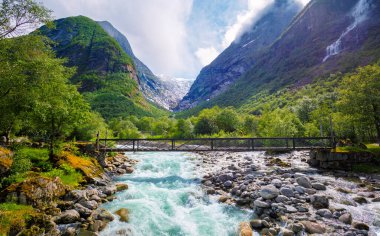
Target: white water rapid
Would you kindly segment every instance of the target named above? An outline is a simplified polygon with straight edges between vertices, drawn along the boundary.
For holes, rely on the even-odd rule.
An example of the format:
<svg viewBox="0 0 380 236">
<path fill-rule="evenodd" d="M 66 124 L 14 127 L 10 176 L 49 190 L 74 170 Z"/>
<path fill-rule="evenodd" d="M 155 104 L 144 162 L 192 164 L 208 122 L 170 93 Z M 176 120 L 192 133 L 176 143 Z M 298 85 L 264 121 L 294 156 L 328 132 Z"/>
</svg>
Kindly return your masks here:
<svg viewBox="0 0 380 236">
<path fill-rule="evenodd" d="M 218 203 L 216 199 L 210 199 L 201 189 L 199 179 L 202 173 L 197 173 L 196 163 L 195 162 L 196 154 L 182 153 L 128 153 L 127 155 L 131 158 L 139 161 L 133 174 L 129 174 L 118 177 L 117 181 L 129 184 L 129 189 L 117 194 L 117 199 L 112 202 L 102 205 L 112 213 L 121 208 L 127 208 L 130 212 L 130 218 L 129 223 L 119 222 L 118 217 L 100 234 L 103 236 L 120 235 L 149 236 L 171 235 L 179 236 L 183 235 L 190 236 L 222 236 L 237 235 L 239 222 L 250 220 L 253 212 L 240 210 L 238 208 Z"/>
<path fill-rule="evenodd" d="M 359 1 L 352 10 L 351 15 L 354 19 L 354 22 L 346 28 L 346 29 L 337 40 L 326 48 L 326 55 L 323 60 L 324 63 L 329 57 L 339 54 L 342 50 L 342 39 L 362 22 L 367 18 L 369 10 L 370 10 L 372 0 L 359 0 Z"/>
</svg>

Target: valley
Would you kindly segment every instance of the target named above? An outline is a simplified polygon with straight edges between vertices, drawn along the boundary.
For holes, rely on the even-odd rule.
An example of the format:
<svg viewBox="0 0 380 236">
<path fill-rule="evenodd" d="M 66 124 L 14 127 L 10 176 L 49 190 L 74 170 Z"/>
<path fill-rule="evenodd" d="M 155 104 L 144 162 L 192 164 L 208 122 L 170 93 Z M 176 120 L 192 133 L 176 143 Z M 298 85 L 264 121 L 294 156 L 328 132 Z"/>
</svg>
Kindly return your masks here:
<svg viewBox="0 0 380 236">
<path fill-rule="evenodd" d="M 126 0 L 125 4 L 98 1 L 75 3 L 68 1 L 2 0 L 0 7 L 0 235 L 52 235 L 121 235 L 128 236 L 151 235 L 237 235 L 241 236 L 264 235 L 300 236 L 305 235 L 380 235 L 380 27 L 380 3 L 376 0 L 310 0 L 232 1 L 190 0 L 166 2 L 147 0 L 147 5 L 140 6 L 138 1 Z M 114 150 L 135 150 L 145 140 L 156 140 L 155 152 L 147 146 L 144 152 L 118 152 Z M 225 145 L 248 148 L 244 152 L 216 151 L 218 138 Z M 295 139 L 310 142 L 296 150 Z M 119 141 L 132 142 L 133 148 L 125 149 Z M 176 152 L 190 144 L 192 152 Z M 322 139 L 332 142 L 321 146 L 315 141 Z M 271 147 L 264 152 L 254 147 Z M 170 146 L 168 152 L 156 151 Z M 289 140 L 293 140 L 293 149 L 289 148 Z"/>
</svg>

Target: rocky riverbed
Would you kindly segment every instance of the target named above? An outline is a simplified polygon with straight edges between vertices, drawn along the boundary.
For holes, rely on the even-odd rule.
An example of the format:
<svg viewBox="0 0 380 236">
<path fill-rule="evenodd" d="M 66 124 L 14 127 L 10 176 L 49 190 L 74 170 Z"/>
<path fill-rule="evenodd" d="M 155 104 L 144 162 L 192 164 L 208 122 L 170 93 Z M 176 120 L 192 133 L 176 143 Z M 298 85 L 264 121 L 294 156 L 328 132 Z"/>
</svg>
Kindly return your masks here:
<svg viewBox="0 0 380 236">
<path fill-rule="evenodd" d="M 243 208 L 249 208 L 254 210 L 256 217 L 249 222 L 242 222 L 240 226 L 240 235 L 252 235 L 252 231 L 261 233 L 261 235 L 300 235 L 311 234 L 334 235 L 378 235 L 380 224 L 380 177 L 375 175 L 362 175 L 341 171 L 332 171 L 328 172 L 312 168 L 307 164 L 309 153 L 305 151 L 271 155 L 260 152 L 238 153 L 215 152 L 211 153 L 199 153 L 201 157 L 198 164 L 198 172 L 203 175 L 202 184 L 206 192 L 226 204 L 235 204 Z"/>
</svg>

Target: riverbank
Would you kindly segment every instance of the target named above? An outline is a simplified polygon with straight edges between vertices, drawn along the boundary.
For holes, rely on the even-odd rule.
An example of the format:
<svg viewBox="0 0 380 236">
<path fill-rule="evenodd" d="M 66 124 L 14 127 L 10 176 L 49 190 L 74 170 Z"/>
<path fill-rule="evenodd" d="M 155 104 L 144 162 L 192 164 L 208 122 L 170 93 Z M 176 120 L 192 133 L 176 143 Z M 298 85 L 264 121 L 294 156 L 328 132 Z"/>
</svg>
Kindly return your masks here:
<svg viewBox="0 0 380 236">
<path fill-rule="evenodd" d="M 116 175 L 133 172 L 136 162 L 121 154 L 106 158 L 101 166 L 95 157 L 91 157 L 86 154 L 77 155 L 72 151 L 67 149 L 61 152 L 58 157 L 57 167 L 48 171 L 35 167 L 43 163 L 47 165 L 44 149 L 27 148 L 19 149 L 15 152 L 2 148 L 0 154 L 0 159 L 2 168 L 3 184 L 7 181 L 14 181 L 9 186 L 5 186 L 0 193 L 0 235 L 95 235 L 106 227 L 116 217 L 109 212 L 101 208 L 101 204 L 114 200 L 116 192 L 128 189 L 128 184 L 114 184 L 113 179 Z M 30 171 L 13 174 L 17 167 L 25 163 L 30 163 Z M 22 161 L 33 159 L 37 159 L 30 162 Z M 10 163 L 7 167 L 2 163 Z M 18 180 L 12 176 L 23 179 Z"/>
<path fill-rule="evenodd" d="M 280 233 L 284 235 L 300 235 L 304 232 L 331 235 L 374 235 L 380 225 L 380 195 L 378 191 L 380 186 L 379 175 L 358 174 L 341 171 L 324 171 L 310 167 L 307 163 L 309 152 L 296 152 L 274 155 L 267 155 L 263 152 L 235 153 L 214 153 L 200 153 L 201 160 L 198 164 L 199 173 L 203 173 L 202 182 L 204 190 L 209 194 L 213 195 L 226 204 L 235 204 L 241 207 L 254 210 L 257 216 L 248 223 L 242 225 L 242 235 L 248 235 L 250 230 L 260 232 L 264 235 L 276 235 Z"/>
</svg>

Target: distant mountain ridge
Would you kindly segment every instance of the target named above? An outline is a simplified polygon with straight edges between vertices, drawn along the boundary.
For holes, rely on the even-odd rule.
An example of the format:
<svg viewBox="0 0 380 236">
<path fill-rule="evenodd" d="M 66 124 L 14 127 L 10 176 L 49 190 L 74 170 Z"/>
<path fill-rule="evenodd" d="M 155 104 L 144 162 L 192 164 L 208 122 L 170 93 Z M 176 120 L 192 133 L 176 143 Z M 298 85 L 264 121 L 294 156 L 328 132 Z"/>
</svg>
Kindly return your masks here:
<svg viewBox="0 0 380 236">
<path fill-rule="evenodd" d="M 288 26 L 295 16 L 302 10 L 302 6 L 297 1 L 291 0 L 276 0 L 272 6 L 253 24 L 249 30 L 243 34 L 240 38 L 236 40 L 226 49 L 209 65 L 203 68 L 191 88 L 189 92 L 180 103 L 176 110 L 182 110 L 191 108 L 196 106 L 199 102 L 211 99 L 224 91 L 249 69 L 256 61 L 258 56 L 263 50 L 274 42 Z"/>
<path fill-rule="evenodd" d="M 135 56 L 128 40 L 127 37 L 117 30 L 112 24 L 107 21 L 99 21 L 98 24 L 111 36 L 116 40 L 127 54 L 131 57 L 135 64 L 137 72 L 137 76 L 139 79 L 139 85 L 145 97 L 151 101 L 167 109 L 171 109 L 175 107 L 178 103 L 184 96 L 190 87 L 190 82 L 179 81 L 173 78 L 164 80 L 157 76 L 142 62 Z"/>
<path fill-rule="evenodd" d="M 260 113 L 260 111 L 250 110 L 250 103 L 257 103 L 263 94 L 270 94 L 285 88 L 295 89 L 311 83 L 316 80 L 328 77 L 331 73 L 351 71 L 357 67 L 376 62 L 380 59 L 380 2 L 373 0 L 311 0 L 310 2 L 270 45 L 259 53 L 255 61 L 245 73 L 235 77 L 233 82 L 206 102 L 192 103 L 186 107 L 191 108 L 191 104 L 198 105 L 195 110 L 216 105 L 223 106 L 233 106 L 242 108 L 251 113 Z M 180 104 L 180 108 L 189 98 L 197 102 L 203 96 L 196 93 L 207 89 L 206 86 L 197 88 L 194 84 L 189 93 Z M 213 82 L 212 76 L 202 80 Z M 207 83 L 198 80 L 197 85 L 202 85 Z M 193 99 L 191 94 L 195 94 Z"/>
</svg>

